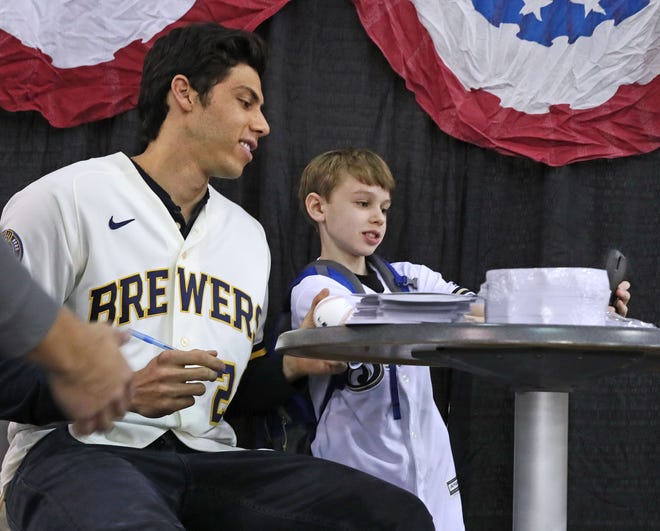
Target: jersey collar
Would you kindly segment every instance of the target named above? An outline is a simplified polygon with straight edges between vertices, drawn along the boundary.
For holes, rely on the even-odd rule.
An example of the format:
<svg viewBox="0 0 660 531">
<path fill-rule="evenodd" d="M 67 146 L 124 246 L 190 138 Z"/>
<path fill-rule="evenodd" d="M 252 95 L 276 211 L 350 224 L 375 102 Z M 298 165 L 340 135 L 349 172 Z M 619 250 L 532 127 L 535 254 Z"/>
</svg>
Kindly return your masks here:
<svg viewBox="0 0 660 531">
<path fill-rule="evenodd" d="M 185 239 L 189 233 L 203 207 L 205 206 L 209 199 L 210 195 L 208 187 L 205 194 L 195 206 L 192 211 L 188 224 L 182 214 L 180 207 L 174 203 L 171 197 L 147 172 L 131 159 L 132 162 L 143 179 L 153 192 L 159 197 L 179 228 L 182 235 Z"/>
</svg>

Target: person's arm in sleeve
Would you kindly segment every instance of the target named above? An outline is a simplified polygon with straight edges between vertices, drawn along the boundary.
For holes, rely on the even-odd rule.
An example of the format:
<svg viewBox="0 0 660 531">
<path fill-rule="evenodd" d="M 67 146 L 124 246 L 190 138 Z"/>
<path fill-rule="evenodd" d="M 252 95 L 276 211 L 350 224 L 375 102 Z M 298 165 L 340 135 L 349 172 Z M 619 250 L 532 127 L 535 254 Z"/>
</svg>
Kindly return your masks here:
<svg viewBox="0 0 660 531">
<path fill-rule="evenodd" d="M 0 284 L 0 359 L 0 419 L 40 425 L 65 420 L 66 416 L 55 402 L 49 388 L 45 371 L 22 358 L 41 341 L 55 321 L 59 307 L 33 280 L 29 274 L 16 258 L 8 246 L 0 241 L 0 266 L 3 280 Z"/>
<path fill-rule="evenodd" d="M 60 307 L 34 280 L 13 254 L 8 245 L 0 241 L 0 269 L 2 273 L 2 281 L 0 285 L 0 357 L 6 358 L 23 356 L 36 347 L 44 337 L 55 321 Z"/>
<path fill-rule="evenodd" d="M 62 410 L 53 397 L 48 381 L 48 375 L 45 370 L 23 358 L 0 359 L 0 419 L 13 422 L 37 425 L 44 425 L 68 420 L 68 415 Z"/>
<path fill-rule="evenodd" d="M 60 306 L 35 282 L 6 245 L 0 245 L 0 264 L 5 282 L 0 285 L 0 358 L 9 360 L 0 364 L 0 416 L 5 419 L 40 424 L 62 420 L 61 411 L 52 398 L 63 408 L 74 421 L 77 432 L 86 433 L 99 429 L 108 429 L 113 419 L 124 414 L 130 400 L 132 374 L 119 349 L 123 341 L 120 334 L 106 325 L 85 323 L 67 309 Z M 50 386 L 42 373 L 25 363 L 10 359 L 21 357 L 36 363 L 48 370 Z"/>
</svg>

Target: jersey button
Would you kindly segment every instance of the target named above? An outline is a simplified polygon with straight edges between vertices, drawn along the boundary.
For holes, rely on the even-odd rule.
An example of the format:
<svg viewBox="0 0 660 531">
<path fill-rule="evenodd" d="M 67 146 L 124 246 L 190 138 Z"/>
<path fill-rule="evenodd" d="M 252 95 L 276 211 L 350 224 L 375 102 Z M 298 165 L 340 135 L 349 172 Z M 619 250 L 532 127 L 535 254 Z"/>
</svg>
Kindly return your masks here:
<svg viewBox="0 0 660 531">
<path fill-rule="evenodd" d="M 180 343 L 181 346 L 184 347 L 188 347 L 190 342 L 189 343 L 189 339 L 184 337 L 185 338 L 181 338 Z"/>
</svg>

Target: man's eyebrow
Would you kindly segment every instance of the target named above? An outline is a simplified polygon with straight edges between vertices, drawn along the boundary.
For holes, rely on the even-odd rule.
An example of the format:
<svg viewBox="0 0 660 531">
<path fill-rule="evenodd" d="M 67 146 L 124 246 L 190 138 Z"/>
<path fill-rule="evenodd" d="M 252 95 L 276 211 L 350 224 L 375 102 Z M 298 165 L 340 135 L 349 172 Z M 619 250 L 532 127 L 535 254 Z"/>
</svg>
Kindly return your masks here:
<svg viewBox="0 0 660 531">
<path fill-rule="evenodd" d="M 252 101 L 261 102 L 261 100 L 259 96 L 255 90 L 249 86 L 245 85 L 240 85 L 235 89 L 241 91 L 242 90 L 248 92 Z"/>
</svg>

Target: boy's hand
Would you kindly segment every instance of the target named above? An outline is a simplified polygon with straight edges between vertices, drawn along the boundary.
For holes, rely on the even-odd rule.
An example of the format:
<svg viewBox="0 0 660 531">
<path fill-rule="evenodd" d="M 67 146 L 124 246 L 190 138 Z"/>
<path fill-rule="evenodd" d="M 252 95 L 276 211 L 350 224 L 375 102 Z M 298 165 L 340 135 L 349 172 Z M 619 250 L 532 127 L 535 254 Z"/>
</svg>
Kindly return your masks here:
<svg viewBox="0 0 660 531">
<path fill-rule="evenodd" d="M 323 288 L 314 298 L 308 311 L 300 326 L 301 329 L 308 328 L 315 328 L 314 319 L 314 312 L 318 303 L 329 295 L 329 291 L 327 288 Z"/>
<path fill-rule="evenodd" d="M 284 375 L 288 381 L 292 381 L 304 376 L 311 375 L 328 375 L 340 373 L 346 370 L 346 363 L 344 362 L 297 357 L 285 354 L 283 357 L 283 371 Z M 314 328 L 313 314 L 317 304 L 323 299 L 329 295 L 329 290 L 325 287 L 317 294 L 313 300 L 310 308 L 301 324 L 300 328 Z"/>
</svg>

